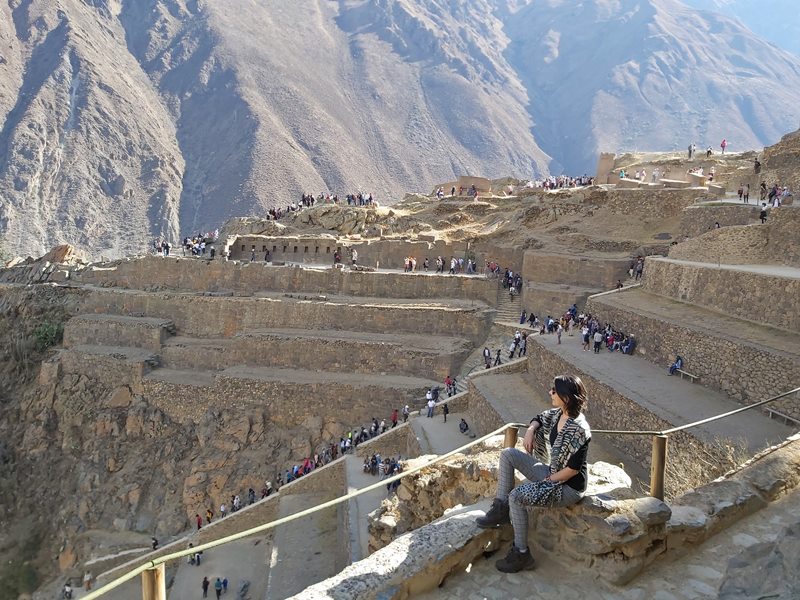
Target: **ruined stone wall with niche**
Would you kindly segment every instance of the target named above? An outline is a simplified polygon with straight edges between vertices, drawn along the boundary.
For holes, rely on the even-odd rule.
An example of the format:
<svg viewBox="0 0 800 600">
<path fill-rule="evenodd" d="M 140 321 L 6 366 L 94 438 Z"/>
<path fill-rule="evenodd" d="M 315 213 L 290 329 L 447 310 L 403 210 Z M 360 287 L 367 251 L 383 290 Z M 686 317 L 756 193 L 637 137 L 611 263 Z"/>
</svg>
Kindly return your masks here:
<svg viewBox="0 0 800 600">
<path fill-rule="evenodd" d="M 97 268 L 86 269 L 75 276 L 76 281 L 96 285 L 148 290 L 161 290 L 165 289 L 209 292 L 234 291 L 243 294 L 270 291 L 349 295 L 385 298 L 446 299 L 450 298 L 475 300 L 495 305 L 497 296 L 497 282 L 480 277 L 438 277 L 401 273 L 373 273 L 291 267 L 272 267 L 263 263 L 248 264 L 221 260 L 181 259 L 146 257 L 126 260 Z"/>
</svg>

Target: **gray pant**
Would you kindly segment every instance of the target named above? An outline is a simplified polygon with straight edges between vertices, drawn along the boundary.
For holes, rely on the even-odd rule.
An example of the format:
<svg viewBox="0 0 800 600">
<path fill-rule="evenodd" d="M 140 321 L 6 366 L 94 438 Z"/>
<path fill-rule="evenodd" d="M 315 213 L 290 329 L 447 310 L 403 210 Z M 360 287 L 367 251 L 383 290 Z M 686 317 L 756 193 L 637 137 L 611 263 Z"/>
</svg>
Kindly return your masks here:
<svg viewBox="0 0 800 600">
<path fill-rule="evenodd" d="M 527 550 L 528 514 L 525 507 L 534 505 L 527 500 L 526 487 L 530 482 L 541 481 L 550 474 L 550 467 L 541 463 L 532 456 L 515 448 L 506 448 L 501 453 L 499 465 L 498 487 L 496 497 L 509 502 L 510 516 L 514 531 L 514 545 L 520 550 Z M 564 507 L 577 503 L 582 497 L 578 491 L 565 484 L 562 487 L 562 500 L 556 504 L 552 507 Z M 514 470 L 520 471 L 528 481 L 515 488 Z"/>
</svg>

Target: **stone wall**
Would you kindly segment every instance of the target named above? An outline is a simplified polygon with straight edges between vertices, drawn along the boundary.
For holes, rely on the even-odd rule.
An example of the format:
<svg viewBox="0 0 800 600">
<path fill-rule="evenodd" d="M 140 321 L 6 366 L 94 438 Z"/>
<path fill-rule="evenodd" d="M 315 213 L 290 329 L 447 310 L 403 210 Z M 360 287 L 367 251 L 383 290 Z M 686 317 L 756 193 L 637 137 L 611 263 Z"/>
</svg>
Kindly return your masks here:
<svg viewBox="0 0 800 600">
<path fill-rule="evenodd" d="M 680 215 L 684 208 L 692 204 L 706 192 L 702 190 L 692 189 L 659 189 L 655 190 L 643 189 L 618 189 L 609 191 L 604 204 L 613 212 L 619 214 L 638 214 L 647 215 L 648 219 L 664 220 Z M 647 171 L 652 173 L 652 168 Z"/>
<path fill-rule="evenodd" d="M 331 294 L 380 298 L 449 299 L 469 299 L 495 305 L 497 301 L 497 281 L 478 276 L 467 277 L 442 275 L 437 277 L 411 273 L 373 273 L 323 268 L 278 267 L 259 262 L 254 263 L 216 260 L 168 258 L 152 256 L 125 260 L 100 266 L 90 267 L 76 274 L 74 278 L 79 282 L 99 285 L 148 290 L 180 290 L 206 292 L 232 291 L 243 294 L 252 294 L 265 291 L 294 292 L 313 294 Z"/>
<path fill-rule="evenodd" d="M 282 297 L 264 298 L 220 297 L 166 293 L 152 293 L 142 294 L 109 290 L 94 290 L 84 297 L 81 313 L 105 313 L 166 318 L 172 320 L 181 334 L 203 337 L 228 337 L 243 331 L 280 328 L 349 330 L 380 333 L 388 331 L 464 337 L 475 343 L 482 343 L 492 319 L 493 312 L 477 302 L 475 308 L 460 308 L 439 304 L 361 304 L 316 300 L 302 300 Z"/>
<path fill-rule="evenodd" d="M 522 270 L 523 281 L 535 288 L 537 282 L 552 284 L 563 284 L 586 288 L 612 289 L 619 279 L 626 279 L 631 260 L 627 258 L 601 258 L 577 256 L 565 254 L 554 254 L 530 250 L 525 252 Z"/>
<path fill-rule="evenodd" d="M 471 350 L 470 344 L 461 338 L 446 338 L 451 343 L 450 348 L 414 348 L 406 338 L 394 339 L 390 335 L 366 334 L 350 337 L 320 334 L 316 332 L 294 332 L 290 331 L 246 333 L 222 340 L 211 340 L 179 338 L 172 340 L 160 350 L 161 364 L 167 368 L 217 371 L 237 365 L 294 368 L 298 367 L 371 374 L 383 372 L 415 375 L 442 381 L 448 374 L 456 373 Z M 371 335 L 378 339 L 369 339 Z"/>
<path fill-rule="evenodd" d="M 590 300 L 588 310 L 599 317 L 604 322 L 609 322 L 624 331 L 634 333 L 638 341 L 636 351 L 653 363 L 665 368 L 678 352 L 685 360 L 690 372 L 699 376 L 703 384 L 720 389 L 730 397 L 742 403 L 751 403 L 765 399 L 772 392 L 782 392 L 797 386 L 800 381 L 800 364 L 794 359 L 754 343 L 745 345 L 737 341 L 713 337 L 703 331 L 690 328 L 667 320 L 619 309 L 612 304 L 606 304 L 602 296 Z M 790 398 L 775 402 L 773 408 L 800 420 L 800 407 L 796 399 Z"/>
<path fill-rule="evenodd" d="M 697 205 L 687 206 L 682 213 L 680 225 L 680 235 L 689 238 L 693 238 L 715 228 L 715 223 L 719 223 L 721 228 L 736 225 L 745 225 L 758 222 L 759 210 L 757 200 L 749 205 Z"/>
<path fill-rule="evenodd" d="M 149 366 L 144 362 L 144 358 L 129 358 L 113 355 L 113 348 L 109 348 L 109 354 L 102 354 L 90 353 L 83 351 L 79 347 L 65 350 L 60 353 L 61 373 L 82 375 L 111 386 L 120 385 L 128 385 L 138 390 L 143 376 L 149 371 Z"/>
<path fill-rule="evenodd" d="M 71 318 L 64 326 L 63 345 L 69 347 L 80 345 L 102 345 L 128 347 L 145 349 L 158 352 L 167 336 L 167 329 L 172 326 L 170 322 L 163 320 L 143 318 L 103 318 L 106 316 L 84 315 Z"/>
<path fill-rule="evenodd" d="M 660 431 L 678 425 L 664 420 L 604 383 L 596 379 L 548 350 L 534 339 L 528 344 L 528 371 L 531 381 L 542 389 L 548 389 L 552 384 L 552 373 L 572 373 L 580 377 L 588 390 L 589 399 L 585 411 L 593 430 Z M 669 468 L 672 473 L 695 472 L 697 464 L 696 457 L 700 453 L 707 457 L 710 466 L 705 474 L 709 480 L 724 473 L 727 464 L 724 456 L 715 448 L 686 432 L 681 431 L 671 435 L 669 441 Z M 609 435 L 604 440 L 642 465 L 651 464 L 652 438 L 646 435 Z M 667 497 L 673 497 L 686 490 L 685 482 L 668 476 L 665 487 Z"/>
<path fill-rule="evenodd" d="M 800 206 L 785 206 L 778 209 L 770 209 L 766 225 L 757 222 L 749 226 L 731 224 L 725 227 L 704 232 L 697 232 L 698 236 L 671 247 L 669 251 L 669 258 L 727 264 L 779 264 L 800 267 L 800 246 L 797 242 L 797 232 L 800 227 Z"/>
<path fill-rule="evenodd" d="M 530 313 L 543 316 L 548 315 L 562 315 L 573 303 L 577 304 L 579 311 L 583 311 L 587 300 L 590 295 L 603 291 L 601 288 L 591 289 L 570 286 L 566 284 L 559 285 L 551 284 L 543 284 L 536 282 L 524 282 L 520 311 L 523 306 Z"/>
<path fill-rule="evenodd" d="M 659 258 L 647 258 L 643 289 L 649 292 L 711 309 L 721 313 L 800 333 L 800 312 L 797 307 L 800 296 L 800 279 L 696 264 L 690 264 Z"/>
<path fill-rule="evenodd" d="M 323 414 L 348 415 L 348 420 L 355 423 L 367 423 L 375 416 L 388 417 L 392 410 L 413 403 L 419 404 L 432 382 L 419 381 L 419 387 L 392 387 L 363 383 L 354 377 L 348 383 L 337 381 L 300 382 L 292 380 L 265 380 L 254 377 L 240 377 L 225 372 L 215 376 L 211 385 L 171 382 L 147 376 L 142 383 L 142 393 L 149 402 L 177 421 L 188 419 L 200 424 L 205 411 L 227 409 L 242 410 L 255 405 L 266 409 L 274 423 L 290 427 L 302 423 L 307 417 Z"/>
<path fill-rule="evenodd" d="M 506 419 L 498 413 L 494 406 L 481 394 L 474 384 L 474 379 L 486 375 L 508 374 L 525 372 L 528 367 L 528 359 L 516 359 L 499 366 L 479 371 L 470 376 L 468 386 L 468 413 L 471 419 L 469 422 L 471 430 L 479 436 L 486 435 L 506 424 Z M 529 338 L 529 348 L 533 338 Z"/>
<path fill-rule="evenodd" d="M 354 453 L 360 460 L 378 453 L 383 457 L 392 457 L 401 456 L 405 458 L 420 456 L 420 448 L 410 422 L 405 422 L 357 446 Z"/>
</svg>

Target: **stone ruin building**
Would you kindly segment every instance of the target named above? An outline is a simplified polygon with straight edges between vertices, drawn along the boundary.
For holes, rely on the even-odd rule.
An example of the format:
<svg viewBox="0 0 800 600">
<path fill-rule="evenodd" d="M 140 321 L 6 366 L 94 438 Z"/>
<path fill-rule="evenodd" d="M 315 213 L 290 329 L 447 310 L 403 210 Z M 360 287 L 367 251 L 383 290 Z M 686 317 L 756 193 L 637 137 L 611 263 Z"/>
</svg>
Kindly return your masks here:
<svg viewBox="0 0 800 600">
<path fill-rule="evenodd" d="M 15 424 L 4 421 L 0 457 L 18 489 L 3 518 L 20 519 L 29 511 L 44 539 L 38 562 L 45 577 L 37 597 L 51 597 L 67 577 L 78 583 L 88 570 L 99 587 L 157 557 L 220 539 L 307 509 L 378 481 L 361 470 L 364 457 L 401 455 L 407 470 L 510 423 L 525 422 L 542 409 L 554 374 L 579 374 L 590 391 L 589 419 L 596 430 L 661 431 L 763 400 L 800 385 L 800 256 L 798 207 L 787 202 L 761 224 L 757 208 L 734 201 L 728 193 L 744 178 L 756 183 L 749 154 L 715 157 L 718 189 L 691 180 L 657 185 L 612 184 L 547 192 L 503 181 L 503 192 L 478 198 L 408 196 L 399 206 L 379 209 L 321 205 L 276 221 L 238 218 L 223 227 L 216 258 L 142 256 L 90 264 L 65 257 L 20 261 L 0 272 L 5 348 L 4 390 Z M 800 593 L 796 572 L 800 464 L 800 406 L 796 392 L 764 407 L 670 435 L 664 499 L 650 497 L 651 436 L 595 434 L 588 496 L 573 508 L 533 511 L 530 544 L 541 564 L 536 572 L 502 577 L 484 557 L 508 542 L 508 530 L 478 530 L 473 520 L 493 493 L 499 438 L 404 478 L 389 500 L 383 488 L 206 552 L 200 567 L 173 560 L 166 568 L 169 598 L 196 597 L 202 577 L 226 576 L 234 589 L 247 580 L 250 598 L 407 598 L 520 597 L 527 590 L 570 597 L 635 598 L 755 597 L 758 593 Z M 205 511 L 246 492 L 358 428 L 409 404 L 411 418 L 229 517 L 205 522 Z M 582 354 L 578 335 L 557 339 L 520 323 L 521 312 L 559 316 L 572 304 L 638 339 L 635 356 Z M 687 166 L 674 156 L 603 155 L 598 175 L 656 165 L 678 174 Z M 765 151 L 763 178 L 790 181 L 797 168 L 795 135 Z M 449 275 L 422 271 L 421 260 L 438 256 L 474 259 L 481 273 Z M 523 286 L 516 298 L 483 271 L 489 261 L 521 273 Z M 455 375 L 456 395 L 442 394 L 434 420 L 423 415 L 425 392 Z M 530 333 L 526 356 L 505 360 L 508 341 L 517 329 Z M 360 268 L 334 268 L 332 254 L 357 248 Z M 110 592 L 113 598 L 141 597 L 139 577 Z M 482 348 L 502 349 L 503 365 L 484 369 Z M 669 377 L 665 369 L 678 353 L 684 358 L 687 377 Z M 645 257 L 642 281 L 630 280 L 628 270 L 639 255 Z M 556 574 L 566 564 L 579 575 L 566 586 Z M 469 420 L 473 438 L 458 433 L 459 418 Z M 403 273 L 406 256 L 417 257 L 417 272 Z M 447 425 L 439 419 L 444 403 L 450 408 Z"/>
</svg>

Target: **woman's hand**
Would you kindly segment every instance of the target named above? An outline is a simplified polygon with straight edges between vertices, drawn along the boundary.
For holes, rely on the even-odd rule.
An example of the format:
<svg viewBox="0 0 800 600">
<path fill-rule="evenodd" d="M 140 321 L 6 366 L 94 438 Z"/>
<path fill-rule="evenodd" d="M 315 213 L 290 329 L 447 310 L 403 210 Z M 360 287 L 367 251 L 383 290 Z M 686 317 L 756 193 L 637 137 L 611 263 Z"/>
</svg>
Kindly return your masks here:
<svg viewBox="0 0 800 600">
<path fill-rule="evenodd" d="M 525 450 L 528 454 L 533 454 L 535 443 L 535 437 L 536 431 L 539 426 L 539 422 L 533 422 L 526 431 L 523 441 L 523 446 Z"/>
</svg>

